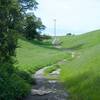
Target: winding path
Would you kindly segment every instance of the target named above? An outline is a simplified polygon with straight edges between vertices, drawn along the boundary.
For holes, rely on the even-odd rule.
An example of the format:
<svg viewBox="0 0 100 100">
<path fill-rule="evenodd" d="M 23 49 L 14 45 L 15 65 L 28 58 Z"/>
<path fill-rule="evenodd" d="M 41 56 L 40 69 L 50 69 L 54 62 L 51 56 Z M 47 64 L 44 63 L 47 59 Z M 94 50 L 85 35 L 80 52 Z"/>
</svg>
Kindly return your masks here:
<svg viewBox="0 0 100 100">
<path fill-rule="evenodd" d="M 36 85 L 32 87 L 30 94 L 23 100 L 67 100 L 68 95 L 65 91 L 63 87 L 60 83 L 61 82 L 59 82 L 55 79 L 56 80 L 51 80 L 44 76 L 44 72 L 47 67 L 46 67 L 42 69 L 41 69 L 34 74 L 36 75 L 32 76 L 36 79 Z M 60 73 L 60 69 L 56 69 L 58 70 L 52 72 L 52 73 L 49 74 L 49 77 L 53 78 L 55 78 L 53 77 L 58 78 Z"/>
</svg>

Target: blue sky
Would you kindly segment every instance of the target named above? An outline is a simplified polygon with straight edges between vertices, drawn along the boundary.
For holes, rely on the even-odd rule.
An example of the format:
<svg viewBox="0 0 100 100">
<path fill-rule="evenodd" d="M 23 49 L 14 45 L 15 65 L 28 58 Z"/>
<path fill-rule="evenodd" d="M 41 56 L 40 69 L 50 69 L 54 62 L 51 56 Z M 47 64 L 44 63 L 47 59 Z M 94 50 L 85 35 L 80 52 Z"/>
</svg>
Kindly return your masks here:
<svg viewBox="0 0 100 100">
<path fill-rule="evenodd" d="M 74 34 L 78 34 L 83 33 L 94 30 L 99 29 L 100 29 L 100 0 L 37 0 L 38 4 L 39 2 L 38 9 L 35 13 L 36 15 L 42 19 L 44 25 L 47 27 L 45 31 L 44 32 L 44 33 L 52 35 L 55 33 L 53 31 L 54 27 L 54 21 L 52 20 L 56 19 L 57 21 L 57 35 L 65 35 L 65 34 L 70 32 Z"/>
</svg>

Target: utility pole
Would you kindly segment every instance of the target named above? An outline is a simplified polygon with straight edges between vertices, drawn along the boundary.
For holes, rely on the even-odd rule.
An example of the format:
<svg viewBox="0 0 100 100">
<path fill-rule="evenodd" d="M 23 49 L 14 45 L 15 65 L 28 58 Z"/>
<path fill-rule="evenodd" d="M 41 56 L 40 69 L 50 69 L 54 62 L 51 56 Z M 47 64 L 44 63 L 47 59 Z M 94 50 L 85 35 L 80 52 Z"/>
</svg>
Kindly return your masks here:
<svg viewBox="0 0 100 100">
<path fill-rule="evenodd" d="M 56 19 L 54 19 L 54 34 L 52 44 L 55 45 L 57 40 L 56 37 Z"/>
<path fill-rule="evenodd" d="M 54 35 L 56 39 L 56 19 L 54 19 Z"/>
</svg>

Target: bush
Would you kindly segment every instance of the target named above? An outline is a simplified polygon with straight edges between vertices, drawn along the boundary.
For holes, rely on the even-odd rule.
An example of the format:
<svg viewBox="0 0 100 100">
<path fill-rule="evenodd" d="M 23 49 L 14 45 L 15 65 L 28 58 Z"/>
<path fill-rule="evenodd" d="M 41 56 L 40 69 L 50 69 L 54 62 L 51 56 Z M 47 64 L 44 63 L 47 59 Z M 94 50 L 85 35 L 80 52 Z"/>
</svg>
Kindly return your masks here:
<svg viewBox="0 0 100 100">
<path fill-rule="evenodd" d="M 28 93 L 30 89 L 30 85 L 26 83 L 26 82 L 16 75 L 11 75 L 13 76 L 9 78 L 7 77 L 6 76 L 4 80 L 4 77 L 1 81 L 0 79 L 0 100 L 16 100 L 20 99 L 27 94 L 28 94 Z"/>
<path fill-rule="evenodd" d="M 31 74 L 24 71 L 19 71 L 17 70 L 16 72 L 18 76 L 19 76 L 23 79 L 28 83 L 31 84 L 35 84 L 35 79 L 32 78 Z"/>
<path fill-rule="evenodd" d="M 19 100 L 20 99 L 29 93 L 31 86 L 24 80 L 16 74 L 14 73 L 10 75 L 8 74 L 10 73 L 5 72 L 0 70 L 0 100 Z"/>
<path fill-rule="evenodd" d="M 47 35 L 43 34 L 45 35 L 41 35 L 41 37 L 43 40 L 47 40 L 53 38 L 51 36 Z"/>
</svg>

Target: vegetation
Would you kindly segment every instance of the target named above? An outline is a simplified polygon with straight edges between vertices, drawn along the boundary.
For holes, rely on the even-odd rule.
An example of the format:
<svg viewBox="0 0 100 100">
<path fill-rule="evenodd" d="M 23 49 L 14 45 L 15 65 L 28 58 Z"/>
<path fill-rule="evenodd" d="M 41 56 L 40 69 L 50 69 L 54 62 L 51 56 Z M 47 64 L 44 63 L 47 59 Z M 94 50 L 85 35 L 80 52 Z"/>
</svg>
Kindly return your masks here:
<svg viewBox="0 0 100 100">
<path fill-rule="evenodd" d="M 75 47 L 75 55 L 74 59 L 70 61 L 63 65 L 62 64 L 62 69 L 60 78 L 61 80 L 64 84 L 70 95 L 70 99 L 73 100 L 99 100 L 100 98 L 99 93 L 100 95 L 100 72 L 99 74 L 100 69 L 99 65 L 100 65 L 100 47 L 100 32 L 99 30 L 97 31 L 89 32 L 89 33 L 77 36 L 67 37 L 62 37 L 63 45 L 63 47 L 72 48 L 74 49 Z M 78 44 L 82 43 L 82 45 L 81 46 Z M 77 50 L 76 48 L 77 46 Z"/>
<path fill-rule="evenodd" d="M 49 67 L 45 70 L 45 75 L 47 75 L 52 72 L 60 68 L 60 65 L 55 64 Z"/>
<path fill-rule="evenodd" d="M 38 18 L 33 14 L 28 13 L 27 17 L 26 15 L 24 21 L 25 23 L 23 31 L 24 36 L 29 40 L 35 39 L 40 40 L 42 40 L 41 36 L 40 38 L 41 34 L 40 36 L 41 31 L 45 29 L 45 27 L 42 23 L 41 19 L 39 18 Z"/>
<path fill-rule="evenodd" d="M 20 23 L 23 23 L 21 19 L 24 18 L 27 14 L 27 10 L 36 9 L 38 3 L 34 0 L 0 0 L 0 100 L 16 100 L 20 99 L 28 93 L 30 89 L 29 81 L 30 77 L 28 73 L 17 70 L 19 69 L 14 68 L 13 64 L 15 63 L 15 54 L 16 56 L 15 50 L 17 46 L 17 42 L 18 38 L 17 34 L 21 32 L 20 31 L 24 26 Z M 38 27 L 40 27 L 39 25 L 41 21 L 38 21 Z"/>
<path fill-rule="evenodd" d="M 36 70 L 45 66 L 51 66 L 46 70 L 46 74 L 47 74 L 55 70 L 60 67 L 62 69 L 61 73 L 60 78 L 70 95 L 70 99 L 75 100 L 96 100 L 100 99 L 99 95 L 100 91 L 99 85 L 99 76 L 100 78 L 99 70 L 100 70 L 98 66 L 100 65 L 99 61 L 100 59 L 99 55 L 100 55 L 99 49 L 100 47 L 100 42 L 99 38 L 100 36 L 100 30 L 91 32 L 81 35 L 75 36 L 59 37 L 62 42 L 62 44 L 61 44 L 63 49 L 60 50 L 66 49 L 70 50 L 70 49 L 74 51 L 74 58 L 69 57 L 69 56 L 68 52 L 64 51 L 61 51 L 58 49 L 53 48 L 51 44 L 51 40 L 39 42 L 40 41 L 28 41 L 25 39 L 19 39 L 19 48 L 17 48 L 17 57 L 19 64 L 16 65 L 17 68 L 21 71 L 30 72 L 28 73 L 32 72 L 32 73 L 36 71 Z M 67 58 L 68 60 L 68 61 L 61 64 L 60 65 L 56 63 Z"/>
<path fill-rule="evenodd" d="M 46 72 L 49 73 L 58 68 L 59 68 L 59 64 L 55 64 L 63 59 L 69 58 L 68 61 L 69 59 L 69 61 L 60 65 L 61 70 L 62 68 L 61 75 L 61 80 L 64 84 L 70 95 L 70 99 L 75 100 L 99 100 L 100 98 L 99 93 L 100 95 L 100 67 L 99 69 L 100 61 L 100 30 L 96 31 L 90 32 L 86 34 L 76 36 L 69 34 L 65 37 L 59 37 L 62 42 L 60 43 L 62 47 L 62 49 L 58 49 L 54 48 L 51 44 L 51 37 L 46 35 L 41 36 L 41 31 L 46 28 L 45 27 L 42 23 L 41 19 L 36 17 L 33 13 L 27 13 L 27 11 L 38 9 L 37 8 L 38 3 L 34 0 L 0 0 L 0 100 L 17 100 L 22 99 L 23 96 L 27 95 L 30 90 L 31 86 L 31 83 L 34 83 L 31 78 L 31 73 L 33 73 L 40 68 L 44 67 L 45 66 L 50 66 L 52 67 L 48 68 Z M 63 50 L 74 50 L 73 58 L 69 57 L 69 53 Z M 50 65 L 54 65 L 53 67 Z M 42 41 L 39 40 L 44 40 Z M 16 60 L 17 57 L 17 62 Z"/>
<path fill-rule="evenodd" d="M 62 52 L 57 49 L 54 48 L 51 43 L 51 40 L 46 40 L 45 42 L 45 40 L 41 42 L 37 41 L 28 41 L 25 39 L 19 39 L 19 48 L 17 48 L 17 56 L 18 64 L 16 64 L 17 68 L 23 71 L 29 72 L 33 72 L 32 73 L 36 71 L 36 70 L 45 66 L 49 66 L 55 63 L 56 63 L 61 60 L 68 57 L 70 55 L 65 52 Z"/>
</svg>

